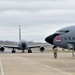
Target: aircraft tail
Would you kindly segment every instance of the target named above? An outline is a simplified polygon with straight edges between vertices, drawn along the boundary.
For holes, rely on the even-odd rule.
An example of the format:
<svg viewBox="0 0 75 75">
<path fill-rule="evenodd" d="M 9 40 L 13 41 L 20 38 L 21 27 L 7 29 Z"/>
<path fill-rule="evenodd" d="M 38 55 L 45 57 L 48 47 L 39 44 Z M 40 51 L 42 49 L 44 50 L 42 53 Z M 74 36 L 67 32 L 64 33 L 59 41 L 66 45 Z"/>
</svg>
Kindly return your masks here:
<svg viewBox="0 0 75 75">
<path fill-rule="evenodd" d="M 21 26 L 19 24 L 19 41 L 21 41 Z"/>
</svg>

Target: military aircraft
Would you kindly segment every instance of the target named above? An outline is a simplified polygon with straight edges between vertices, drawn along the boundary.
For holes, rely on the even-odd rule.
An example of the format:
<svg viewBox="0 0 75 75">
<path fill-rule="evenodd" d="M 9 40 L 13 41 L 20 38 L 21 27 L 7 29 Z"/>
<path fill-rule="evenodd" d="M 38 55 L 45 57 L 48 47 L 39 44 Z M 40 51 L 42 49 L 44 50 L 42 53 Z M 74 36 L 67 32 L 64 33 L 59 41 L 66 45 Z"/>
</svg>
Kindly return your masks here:
<svg viewBox="0 0 75 75">
<path fill-rule="evenodd" d="M 21 28 L 19 24 L 19 44 L 18 42 L 17 46 L 7 46 L 3 45 L 5 46 L 0 46 L 0 52 L 4 52 L 6 46 L 6 48 L 11 48 L 13 49 L 12 52 L 12 53 L 16 53 L 15 49 L 22 50 L 22 52 L 23 54 L 25 50 L 28 50 L 28 53 L 32 53 L 31 47 L 32 48 L 40 48 L 40 51 L 43 52 L 44 51 L 44 47 L 42 46 L 35 46 L 37 45 L 33 46 L 29 46 L 27 41 L 23 40 L 21 40 Z"/>
<path fill-rule="evenodd" d="M 59 47 L 66 49 L 68 49 L 75 50 L 75 26 L 70 26 L 68 27 L 67 27 L 57 30 L 54 34 L 50 35 L 49 36 L 45 38 L 45 41 L 50 44 L 55 45 L 53 46 L 54 48 L 58 46 Z"/>
</svg>

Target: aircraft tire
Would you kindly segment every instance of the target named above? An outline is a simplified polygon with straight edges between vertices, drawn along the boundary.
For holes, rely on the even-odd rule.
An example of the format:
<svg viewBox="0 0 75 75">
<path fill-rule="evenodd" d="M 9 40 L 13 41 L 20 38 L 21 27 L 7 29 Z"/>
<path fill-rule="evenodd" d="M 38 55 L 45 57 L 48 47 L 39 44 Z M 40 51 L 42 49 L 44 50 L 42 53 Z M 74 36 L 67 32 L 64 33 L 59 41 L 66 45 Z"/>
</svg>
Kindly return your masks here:
<svg viewBox="0 0 75 75">
<path fill-rule="evenodd" d="M 15 50 L 12 50 L 12 53 L 15 53 Z"/>
<path fill-rule="evenodd" d="M 32 50 L 28 50 L 28 53 L 32 53 Z"/>
<path fill-rule="evenodd" d="M 30 53 L 32 53 L 32 50 L 30 50 Z"/>
<path fill-rule="evenodd" d="M 22 50 L 22 54 L 23 53 L 26 51 Z"/>
<path fill-rule="evenodd" d="M 13 54 L 13 49 L 12 52 Z"/>
<path fill-rule="evenodd" d="M 16 53 L 15 49 L 14 52 L 15 53 Z"/>
</svg>

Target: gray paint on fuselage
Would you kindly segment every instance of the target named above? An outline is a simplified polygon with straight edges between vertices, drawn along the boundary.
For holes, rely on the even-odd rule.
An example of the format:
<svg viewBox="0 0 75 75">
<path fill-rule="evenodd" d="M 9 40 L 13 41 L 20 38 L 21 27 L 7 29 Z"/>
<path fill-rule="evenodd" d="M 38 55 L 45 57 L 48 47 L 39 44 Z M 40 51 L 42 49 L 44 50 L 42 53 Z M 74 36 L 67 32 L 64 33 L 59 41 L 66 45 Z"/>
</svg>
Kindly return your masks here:
<svg viewBox="0 0 75 75">
<path fill-rule="evenodd" d="M 18 44 L 19 50 L 23 50 L 27 49 L 27 45 L 28 46 L 26 41 L 20 41 Z"/>
<path fill-rule="evenodd" d="M 56 41 L 56 39 L 57 35 L 54 39 L 53 42 L 54 45 L 64 48 L 67 48 L 67 44 L 69 43 L 74 45 L 75 47 L 75 26 L 69 26 L 71 27 L 66 27 L 61 29 L 56 32 L 58 32 L 62 30 L 69 30 L 69 32 L 65 33 L 63 33 L 57 36 L 60 36 L 61 40 L 62 41 Z M 75 48 L 74 47 L 74 49 L 75 49 Z"/>
</svg>

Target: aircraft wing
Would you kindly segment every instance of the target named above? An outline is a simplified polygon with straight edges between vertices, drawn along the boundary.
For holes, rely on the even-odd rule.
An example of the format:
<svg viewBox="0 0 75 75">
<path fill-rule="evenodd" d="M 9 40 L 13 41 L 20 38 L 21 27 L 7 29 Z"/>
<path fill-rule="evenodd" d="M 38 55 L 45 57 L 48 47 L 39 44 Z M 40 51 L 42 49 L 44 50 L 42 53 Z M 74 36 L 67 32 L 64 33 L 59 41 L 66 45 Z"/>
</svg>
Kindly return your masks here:
<svg viewBox="0 0 75 75">
<path fill-rule="evenodd" d="M 48 45 L 30 45 L 27 47 L 32 48 L 38 48 L 41 47 L 39 48 L 43 47 L 52 46 L 50 44 Z"/>
<path fill-rule="evenodd" d="M 29 47 L 28 45 L 29 49 L 34 48 L 39 48 L 40 50 L 40 52 L 44 52 L 45 48 L 43 47 L 49 46 L 51 45 L 33 45 L 31 46 L 31 44 Z"/>
<path fill-rule="evenodd" d="M 11 48 L 18 49 L 18 47 L 16 46 L 4 46 L 2 47 Z"/>
<path fill-rule="evenodd" d="M 42 46 L 40 46 L 27 46 L 30 48 L 38 48 Z"/>
</svg>

